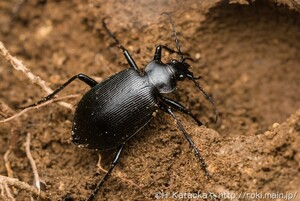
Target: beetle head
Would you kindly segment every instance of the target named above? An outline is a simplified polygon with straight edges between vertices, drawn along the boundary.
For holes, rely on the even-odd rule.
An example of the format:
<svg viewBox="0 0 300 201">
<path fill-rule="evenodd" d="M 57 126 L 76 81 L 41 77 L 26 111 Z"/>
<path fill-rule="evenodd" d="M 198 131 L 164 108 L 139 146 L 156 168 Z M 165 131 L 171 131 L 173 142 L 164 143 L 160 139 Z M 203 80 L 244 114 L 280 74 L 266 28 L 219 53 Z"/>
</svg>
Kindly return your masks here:
<svg viewBox="0 0 300 201">
<path fill-rule="evenodd" d="M 170 66 L 171 66 L 175 76 L 175 79 L 178 81 L 182 81 L 186 79 L 187 78 L 192 79 L 193 77 L 193 73 L 189 70 L 190 66 L 189 64 L 185 62 L 185 59 L 182 59 L 182 61 L 178 61 L 178 60 L 173 59 L 170 61 L 172 62 L 167 64 Z"/>
<path fill-rule="evenodd" d="M 193 74 L 190 70 L 189 72 L 190 65 L 184 61 L 187 60 L 192 60 L 192 59 L 188 57 L 184 57 L 184 54 L 181 52 L 180 45 L 179 41 L 177 37 L 177 32 L 176 32 L 174 23 L 169 13 L 163 13 L 161 14 L 167 15 L 172 26 L 176 47 L 178 51 L 177 53 L 178 53 L 181 58 L 180 61 L 175 60 L 173 59 L 170 64 L 169 62 L 167 65 L 171 67 L 171 71 L 172 70 L 176 80 L 181 81 L 185 80 L 187 78 L 193 81 L 195 85 L 205 96 L 212 104 L 216 115 L 216 117 L 215 121 L 217 121 L 218 117 L 218 111 L 215 104 L 213 100 L 204 90 L 196 81 L 198 78 L 193 76 Z"/>
</svg>

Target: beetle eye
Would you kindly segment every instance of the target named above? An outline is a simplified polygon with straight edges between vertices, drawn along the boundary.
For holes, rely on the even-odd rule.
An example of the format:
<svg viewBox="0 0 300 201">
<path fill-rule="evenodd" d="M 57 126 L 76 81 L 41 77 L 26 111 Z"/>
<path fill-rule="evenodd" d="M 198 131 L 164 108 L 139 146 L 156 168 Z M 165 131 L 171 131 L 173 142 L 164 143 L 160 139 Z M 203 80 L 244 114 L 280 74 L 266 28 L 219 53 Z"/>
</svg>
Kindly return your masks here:
<svg viewBox="0 0 300 201">
<path fill-rule="evenodd" d="M 174 64 L 176 64 L 178 62 L 174 59 L 173 59 L 170 61 Z"/>
</svg>

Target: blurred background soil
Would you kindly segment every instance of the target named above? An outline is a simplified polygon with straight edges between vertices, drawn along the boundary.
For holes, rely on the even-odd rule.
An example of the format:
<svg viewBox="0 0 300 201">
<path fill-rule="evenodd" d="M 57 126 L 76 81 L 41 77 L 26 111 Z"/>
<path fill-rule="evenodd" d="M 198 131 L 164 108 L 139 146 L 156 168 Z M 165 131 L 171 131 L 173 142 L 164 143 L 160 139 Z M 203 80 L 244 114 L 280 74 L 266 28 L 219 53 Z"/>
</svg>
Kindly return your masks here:
<svg viewBox="0 0 300 201">
<path fill-rule="evenodd" d="M 169 193 L 178 192 L 213 192 L 217 195 L 224 192 L 238 193 L 247 192 L 279 193 L 298 192 L 298 197 L 294 200 L 300 200 L 300 47 L 300 4 L 298 0 L 250 1 L 245 0 L 219 1 L 202 1 L 194 0 L 184 1 L 168 0 L 122 1 L 84 0 L 65 1 L 53 0 L 49 1 L 27 0 L 12 20 L 11 16 L 21 1 L 0 1 L 0 38 L 12 55 L 18 58 L 37 75 L 50 84 L 53 90 L 75 74 L 83 73 L 100 81 L 128 67 L 122 53 L 113 43 L 102 28 L 101 21 L 105 17 L 108 25 L 124 46 L 128 48 L 139 67 L 143 68 L 152 59 L 156 44 L 163 44 L 175 49 L 171 27 L 167 17 L 161 16 L 161 12 L 170 12 L 176 24 L 182 51 L 190 54 L 194 61 L 190 63 L 194 74 L 202 77 L 199 81 L 201 85 L 215 100 L 220 113 L 219 121 L 215 124 L 212 108 L 209 103 L 190 81 L 178 83 L 178 93 L 171 96 L 190 109 L 206 126 L 197 127 L 194 121 L 187 116 L 177 113 L 205 160 L 213 179 L 207 180 L 195 156 L 184 137 L 171 118 L 161 112 L 128 143 L 119 163 L 111 176 L 98 193 L 98 200 L 154 200 L 157 192 Z M 0 125 L 0 175 L 7 175 L 3 155 L 11 144 L 14 150 L 9 157 L 14 177 L 32 185 L 33 179 L 32 169 L 25 154 L 24 144 L 27 132 L 31 134 L 31 151 L 41 178 L 45 183 L 43 189 L 51 200 L 84 200 L 90 195 L 98 180 L 105 174 L 97 169 L 98 156 L 95 151 L 77 147 L 70 142 L 73 111 L 54 103 L 37 110 L 32 110 L 19 118 L 19 126 L 13 121 Z M 37 101 L 47 94 L 38 86 L 31 83 L 23 73 L 15 71 L 0 55 L 0 99 L 17 112 L 17 108 Z M 59 95 L 84 94 L 89 88 L 77 80 Z M 107 169 L 112 151 L 103 153 L 102 166 Z M 27 193 L 21 190 L 14 195 L 17 200 L 31 200 Z M 75 106 L 80 98 L 65 100 Z M 165 62 L 176 56 L 164 53 Z M 13 133 L 17 133 L 17 138 L 12 138 Z"/>
</svg>

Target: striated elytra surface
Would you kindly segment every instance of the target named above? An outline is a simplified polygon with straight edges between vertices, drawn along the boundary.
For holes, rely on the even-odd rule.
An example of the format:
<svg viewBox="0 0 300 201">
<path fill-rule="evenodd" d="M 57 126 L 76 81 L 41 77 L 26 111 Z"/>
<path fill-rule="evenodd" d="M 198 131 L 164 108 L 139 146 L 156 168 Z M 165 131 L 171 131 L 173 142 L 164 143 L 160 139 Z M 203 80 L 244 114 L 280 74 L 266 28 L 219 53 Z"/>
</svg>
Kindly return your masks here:
<svg viewBox="0 0 300 201">
<path fill-rule="evenodd" d="M 79 144 L 91 149 L 105 150 L 113 148 L 128 140 L 132 136 L 151 120 L 152 114 L 156 109 L 157 97 L 158 91 L 153 85 L 149 83 L 148 77 L 139 75 L 139 73 L 132 69 L 127 69 L 112 76 L 95 86 L 87 93 L 83 97 L 79 103 L 74 116 L 74 121 L 72 131 L 72 140 L 75 144 Z"/>
</svg>

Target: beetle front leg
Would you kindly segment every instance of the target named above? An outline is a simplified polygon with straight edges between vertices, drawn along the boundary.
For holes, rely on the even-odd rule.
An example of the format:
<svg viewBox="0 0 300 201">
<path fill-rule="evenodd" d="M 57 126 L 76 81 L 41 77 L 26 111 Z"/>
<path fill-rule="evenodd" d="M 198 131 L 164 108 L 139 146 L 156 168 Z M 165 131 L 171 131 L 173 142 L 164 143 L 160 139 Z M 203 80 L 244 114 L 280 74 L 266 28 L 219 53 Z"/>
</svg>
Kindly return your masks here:
<svg viewBox="0 0 300 201">
<path fill-rule="evenodd" d="M 189 135 L 184 128 L 182 124 L 172 111 L 170 107 L 162 102 L 160 102 L 159 105 L 160 109 L 161 109 L 165 112 L 169 114 L 173 117 L 176 122 L 177 125 L 184 135 L 186 139 L 189 143 L 193 149 L 196 155 L 205 174 L 207 178 L 210 178 L 210 176 L 206 168 L 206 165 L 198 149 L 194 143 Z"/>
<path fill-rule="evenodd" d="M 169 52 L 171 53 L 175 53 L 179 55 L 185 55 L 189 56 L 189 54 L 183 53 L 180 52 L 172 49 L 164 45 L 158 45 L 156 48 L 154 56 L 154 60 L 157 61 L 161 61 L 161 57 L 162 49 L 164 49 Z"/>
</svg>

